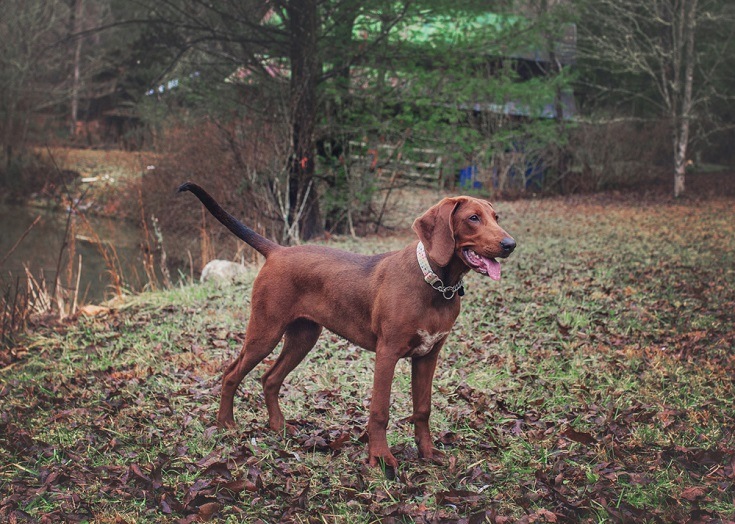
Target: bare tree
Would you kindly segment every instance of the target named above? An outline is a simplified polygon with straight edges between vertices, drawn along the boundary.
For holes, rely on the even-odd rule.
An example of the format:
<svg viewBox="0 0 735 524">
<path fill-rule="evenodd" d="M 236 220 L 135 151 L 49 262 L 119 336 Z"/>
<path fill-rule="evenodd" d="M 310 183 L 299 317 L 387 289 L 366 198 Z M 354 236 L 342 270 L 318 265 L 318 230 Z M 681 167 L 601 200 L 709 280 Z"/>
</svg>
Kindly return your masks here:
<svg viewBox="0 0 735 524">
<path fill-rule="evenodd" d="M 70 106 L 71 110 L 70 119 L 70 132 L 71 136 L 75 136 L 77 132 L 77 122 L 79 114 L 79 104 L 81 81 L 81 69 L 82 47 L 83 39 L 81 33 L 83 26 L 84 0 L 72 0 L 72 8 L 70 11 L 70 32 L 75 38 L 73 47 L 72 66 L 73 67 Z"/>
<path fill-rule="evenodd" d="M 685 192 L 685 178 L 693 121 L 705 111 L 714 95 L 711 88 L 712 72 L 704 70 L 703 54 L 719 52 L 716 47 L 705 47 L 707 30 L 714 24 L 729 23 L 721 10 L 723 2 L 716 0 L 649 0 L 642 2 L 635 0 L 581 0 L 586 9 L 580 20 L 580 53 L 610 73 L 607 84 L 599 87 L 608 91 L 614 96 L 637 99 L 646 106 L 655 108 L 657 113 L 668 121 L 670 128 L 674 170 L 674 196 L 678 197 Z"/>
<path fill-rule="evenodd" d="M 0 101 L 0 140 L 5 158 L 5 171 L 9 169 L 17 153 L 23 146 L 28 137 L 34 114 L 51 107 L 63 98 L 63 68 L 62 49 L 54 46 L 65 34 L 68 7 L 63 1 L 23 0 L 1 0 L 0 4 L 3 14 L 0 18 Z"/>
</svg>

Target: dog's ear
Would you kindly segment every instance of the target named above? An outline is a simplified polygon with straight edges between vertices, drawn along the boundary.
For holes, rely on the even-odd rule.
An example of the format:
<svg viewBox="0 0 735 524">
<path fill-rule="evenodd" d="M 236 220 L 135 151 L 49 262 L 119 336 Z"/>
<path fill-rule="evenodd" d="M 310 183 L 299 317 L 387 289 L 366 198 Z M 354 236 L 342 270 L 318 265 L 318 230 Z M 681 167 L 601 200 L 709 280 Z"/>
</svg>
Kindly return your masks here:
<svg viewBox="0 0 735 524">
<path fill-rule="evenodd" d="M 454 212 L 460 203 L 459 199 L 453 198 L 446 198 L 432 207 L 414 221 L 412 228 L 418 235 L 426 250 L 429 257 L 442 267 L 448 265 L 455 251 L 455 241 L 452 220 Z"/>
</svg>

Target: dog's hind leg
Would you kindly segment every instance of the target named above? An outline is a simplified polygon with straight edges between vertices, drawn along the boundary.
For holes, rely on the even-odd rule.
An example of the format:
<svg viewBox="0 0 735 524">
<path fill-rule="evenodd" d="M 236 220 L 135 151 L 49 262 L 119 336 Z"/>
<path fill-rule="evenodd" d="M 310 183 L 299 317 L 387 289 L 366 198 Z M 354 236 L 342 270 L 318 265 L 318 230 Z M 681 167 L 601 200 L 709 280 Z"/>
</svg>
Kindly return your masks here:
<svg viewBox="0 0 735 524">
<path fill-rule="evenodd" d="M 272 352 L 283 336 L 287 326 L 276 323 L 258 322 L 255 317 L 251 317 L 246 333 L 246 338 L 242 349 L 236 360 L 229 366 L 223 377 L 221 394 L 217 422 L 220 427 L 234 427 L 233 403 L 237 388 L 244 378 L 252 369 Z"/>
<path fill-rule="evenodd" d="M 301 362 L 316 343 L 322 330 L 322 326 L 312 321 L 302 318 L 290 323 L 286 329 L 283 348 L 276 362 L 263 376 L 261 380 L 263 387 L 269 418 L 269 427 L 275 431 L 281 431 L 285 426 L 285 420 L 279 405 L 278 398 L 281 386 L 289 373 Z"/>
</svg>

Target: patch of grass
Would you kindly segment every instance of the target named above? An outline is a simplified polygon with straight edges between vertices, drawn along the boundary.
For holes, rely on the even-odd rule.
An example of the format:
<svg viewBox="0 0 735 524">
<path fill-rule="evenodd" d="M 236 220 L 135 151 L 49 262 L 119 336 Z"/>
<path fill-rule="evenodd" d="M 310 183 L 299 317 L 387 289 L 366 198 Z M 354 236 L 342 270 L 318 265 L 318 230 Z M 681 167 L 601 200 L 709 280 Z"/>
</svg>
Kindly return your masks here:
<svg viewBox="0 0 735 524">
<path fill-rule="evenodd" d="M 277 436 L 265 430 L 266 416 L 259 380 L 264 364 L 244 380 L 235 407 L 237 430 L 220 431 L 214 427 L 222 370 L 240 351 L 249 312 L 250 282 L 226 288 L 196 285 L 134 297 L 105 316 L 79 319 L 59 329 L 40 329 L 29 341 L 27 359 L 0 373 L 0 515 L 4 519 L 113 522 L 186 522 L 215 518 L 223 522 L 293 522 L 460 521 L 511 522 L 525 517 L 530 521 L 675 521 L 733 519 L 735 421 L 732 409 L 735 329 L 735 208 L 731 200 L 635 203 L 591 199 L 500 202 L 505 226 L 518 240 L 518 251 L 503 263 L 503 279 L 499 284 L 471 274 L 462 312 L 441 357 L 435 377 L 432 422 L 436 447 L 444 453 L 440 464 L 419 461 L 412 436 L 409 362 L 399 363 L 393 389 L 389 441 L 402 467 L 395 482 L 366 466 L 364 437 L 372 382 L 373 356 L 328 333 L 284 385 L 281 404 L 294 432 Z M 346 249 L 374 252 L 398 247 L 410 239 L 409 233 L 357 243 L 345 239 Z"/>
</svg>

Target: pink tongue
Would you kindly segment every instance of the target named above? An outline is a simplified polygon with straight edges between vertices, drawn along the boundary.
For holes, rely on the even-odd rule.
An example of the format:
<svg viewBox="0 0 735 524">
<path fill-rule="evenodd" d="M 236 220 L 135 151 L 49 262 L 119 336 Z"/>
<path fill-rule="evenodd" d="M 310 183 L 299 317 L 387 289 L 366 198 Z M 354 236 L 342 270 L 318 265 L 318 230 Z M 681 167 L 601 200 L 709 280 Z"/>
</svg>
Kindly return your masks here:
<svg viewBox="0 0 735 524">
<path fill-rule="evenodd" d="M 501 265 L 496 260 L 483 257 L 484 268 L 485 268 L 489 277 L 494 280 L 499 281 L 501 278 Z"/>
</svg>

